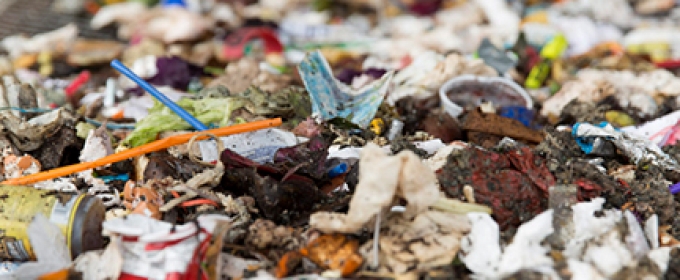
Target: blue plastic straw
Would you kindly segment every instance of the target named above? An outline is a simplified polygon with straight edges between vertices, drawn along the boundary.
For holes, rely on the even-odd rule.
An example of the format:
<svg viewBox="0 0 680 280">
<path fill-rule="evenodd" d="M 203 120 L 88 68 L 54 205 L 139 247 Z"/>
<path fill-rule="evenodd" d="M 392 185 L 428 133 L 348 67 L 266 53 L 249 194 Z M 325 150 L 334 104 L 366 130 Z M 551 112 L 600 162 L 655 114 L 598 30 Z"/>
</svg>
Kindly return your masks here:
<svg viewBox="0 0 680 280">
<path fill-rule="evenodd" d="M 150 94 L 170 109 L 187 122 L 198 131 L 204 131 L 209 129 L 208 127 L 193 116 L 188 112 L 175 103 L 162 93 L 150 84 L 138 76 L 125 66 L 118 60 L 113 60 L 110 65 L 119 72 L 127 77 L 133 81 Z"/>
</svg>

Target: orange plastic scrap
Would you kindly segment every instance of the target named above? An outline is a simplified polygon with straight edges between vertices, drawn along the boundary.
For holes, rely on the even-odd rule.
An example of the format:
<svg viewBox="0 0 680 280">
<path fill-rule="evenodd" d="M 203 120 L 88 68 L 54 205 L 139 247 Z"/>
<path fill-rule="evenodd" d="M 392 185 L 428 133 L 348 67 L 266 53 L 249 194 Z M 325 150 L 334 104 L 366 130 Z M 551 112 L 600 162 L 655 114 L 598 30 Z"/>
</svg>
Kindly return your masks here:
<svg viewBox="0 0 680 280">
<path fill-rule="evenodd" d="M 178 135 L 163 139 L 118 153 L 110 155 L 95 161 L 66 166 L 14 179 L 7 180 L 1 183 L 3 185 L 26 185 L 42 181 L 58 178 L 64 176 L 114 163 L 149 153 L 166 149 L 170 147 L 187 143 L 195 136 L 203 133 L 218 136 L 224 136 L 252 131 L 281 125 L 282 121 L 279 117 L 275 119 L 268 119 L 242 124 L 219 128 L 203 131 Z M 196 140 L 204 140 L 210 136 L 198 136 Z"/>
<path fill-rule="evenodd" d="M 299 251 L 290 251 L 283 255 L 279 261 L 277 267 L 276 274 L 276 278 L 280 279 L 289 276 L 296 267 L 301 263 L 303 256 Z"/>
<path fill-rule="evenodd" d="M 39 277 L 38 280 L 68 280 L 70 275 L 70 273 L 69 269 L 65 269 L 46 274 Z"/>
<path fill-rule="evenodd" d="M 659 227 L 659 243 L 661 247 L 673 247 L 679 245 L 680 245 L 680 241 L 676 239 L 670 234 L 668 232 L 671 228 L 671 226 L 667 225 Z"/>
<path fill-rule="evenodd" d="M 625 48 L 619 43 L 615 41 L 606 41 L 608 42 L 600 43 L 610 50 L 613 54 L 618 55 L 623 55 L 625 52 Z"/>
<path fill-rule="evenodd" d="M 150 188 L 137 186 L 133 181 L 128 181 L 124 188 L 124 198 L 123 205 L 132 213 L 144 215 L 156 219 L 161 219 L 162 215 L 160 210 L 163 200 L 158 192 Z"/>
<path fill-rule="evenodd" d="M 573 57 L 575 59 L 593 56 L 606 51 L 614 55 L 622 55 L 626 53 L 625 49 L 622 45 L 615 41 L 607 41 L 600 43 L 593 47 L 587 52 Z"/>
<path fill-rule="evenodd" d="M 319 266 L 325 269 L 340 271 L 343 277 L 349 276 L 359 269 L 363 262 L 363 258 L 358 253 L 359 244 L 358 240 L 349 238 L 341 234 L 330 234 L 323 235 L 314 240 L 306 247 L 300 250 L 300 253 Z"/>
</svg>

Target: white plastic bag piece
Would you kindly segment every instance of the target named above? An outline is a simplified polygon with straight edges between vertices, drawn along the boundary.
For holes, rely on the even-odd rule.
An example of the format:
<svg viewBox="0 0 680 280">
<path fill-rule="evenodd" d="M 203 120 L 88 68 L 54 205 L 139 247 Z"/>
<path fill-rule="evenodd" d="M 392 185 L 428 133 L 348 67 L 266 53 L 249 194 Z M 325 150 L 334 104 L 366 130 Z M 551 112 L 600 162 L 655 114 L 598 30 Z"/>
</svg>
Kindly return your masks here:
<svg viewBox="0 0 680 280">
<path fill-rule="evenodd" d="M 490 215 L 483 213 L 468 213 L 467 215 L 472 226 L 469 234 L 461 240 L 461 245 L 460 258 L 472 272 L 480 276 L 490 278 L 498 277 L 498 267 L 502 254 L 500 246 L 500 232 L 498 224 L 493 219 Z"/>
<path fill-rule="evenodd" d="M 659 266 L 662 272 L 666 270 L 670 256 L 668 247 L 650 250 L 647 240 L 639 223 L 632 213 L 618 210 L 603 210 L 604 198 L 596 198 L 591 201 L 579 203 L 572 206 L 572 217 L 574 225 L 574 235 L 566 242 L 565 249 L 561 252 L 567 263 L 573 279 L 609 279 L 625 268 L 634 268 L 642 258 L 648 257 Z M 542 242 L 552 233 L 553 214 L 551 209 L 540 214 L 530 221 L 521 225 L 510 244 L 501 249 L 499 242 L 499 232 L 497 224 L 488 215 L 475 213 L 468 214 L 472 227 L 470 233 L 462 240 L 460 258 L 475 275 L 482 279 L 501 279 L 521 270 L 531 270 L 539 272 L 549 279 L 560 279 L 553 267 L 553 262 L 548 253 L 551 248 Z M 621 226 L 627 226 L 626 230 Z"/>
<path fill-rule="evenodd" d="M 17 279 L 36 279 L 42 275 L 60 270 L 71 266 L 71 257 L 69 248 L 67 246 L 66 239 L 60 228 L 48 220 L 48 218 L 39 213 L 34 218 L 28 227 L 28 234 L 31 246 L 37 258 L 37 262 L 28 262 L 23 264 L 15 271 L 14 276 Z"/>
<path fill-rule="evenodd" d="M 548 255 L 549 250 L 548 246 L 542 244 L 543 240 L 555 231 L 552 226 L 553 213 L 552 208 L 540 214 L 530 221 L 522 225 L 518 230 L 511 244 L 506 247 L 499 266 L 499 273 L 506 275 L 514 273 L 524 268 L 552 267 L 553 261 Z"/>
<path fill-rule="evenodd" d="M 232 150 L 240 155 L 259 163 L 264 163 L 271 162 L 275 153 L 278 149 L 292 146 L 306 142 L 307 138 L 297 137 L 292 133 L 284 130 L 273 128 L 232 135 L 220 138 L 225 148 Z M 202 160 L 208 162 L 219 160 L 219 156 L 214 140 L 199 141 L 199 145 L 201 152 Z"/>
<path fill-rule="evenodd" d="M 83 273 L 83 279 L 118 279 L 120 275 L 123 263 L 122 256 L 120 250 L 119 237 L 113 237 L 105 250 L 101 251 L 93 251 L 87 252 L 79 256 L 74 262 L 74 269 L 79 272 Z"/>
<path fill-rule="evenodd" d="M 651 249 L 654 249 L 659 248 L 660 244 L 659 243 L 659 226 L 658 217 L 655 213 L 652 216 L 645 221 L 645 226 L 644 230 L 648 240 L 650 243 Z"/>
</svg>

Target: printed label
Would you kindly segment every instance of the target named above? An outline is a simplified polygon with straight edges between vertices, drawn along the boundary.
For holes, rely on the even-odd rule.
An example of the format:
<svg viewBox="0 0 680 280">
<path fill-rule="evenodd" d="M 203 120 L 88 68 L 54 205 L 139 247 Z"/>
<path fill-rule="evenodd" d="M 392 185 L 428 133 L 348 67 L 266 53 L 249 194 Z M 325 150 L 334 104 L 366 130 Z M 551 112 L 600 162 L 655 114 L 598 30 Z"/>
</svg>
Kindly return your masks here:
<svg viewBox="0 0 680 280">
<path fill-rule="evenodd" d="M 5 230 L 0 229 L 0 258 L 5 259 L 11 259 L 15 260 L 24 261 L 29 260 L 29 254 L 24 246 L 23 241 L 14 237 L 5 235 Z"/>
</svg>

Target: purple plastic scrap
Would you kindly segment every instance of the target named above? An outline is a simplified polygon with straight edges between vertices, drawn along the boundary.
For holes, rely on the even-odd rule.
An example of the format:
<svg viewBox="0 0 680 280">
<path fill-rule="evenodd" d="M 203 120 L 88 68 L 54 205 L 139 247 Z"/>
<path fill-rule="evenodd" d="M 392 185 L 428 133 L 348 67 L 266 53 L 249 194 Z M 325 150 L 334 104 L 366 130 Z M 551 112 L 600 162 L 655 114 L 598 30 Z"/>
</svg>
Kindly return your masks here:
<svg viewBox="0 0 680 280">
<path fill-rule="evenodd" d="M 674 195 L 680 192 L 680 183 L 675 183 L 677 184 L 674 184 L 670 186 L 669 185 L 670 192 Z"/>
</svg>

